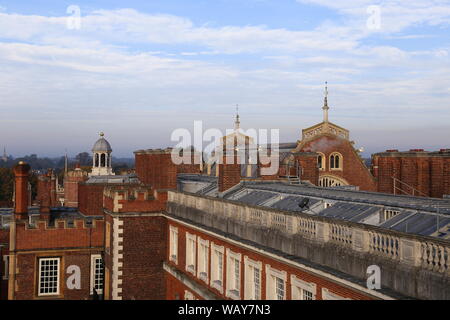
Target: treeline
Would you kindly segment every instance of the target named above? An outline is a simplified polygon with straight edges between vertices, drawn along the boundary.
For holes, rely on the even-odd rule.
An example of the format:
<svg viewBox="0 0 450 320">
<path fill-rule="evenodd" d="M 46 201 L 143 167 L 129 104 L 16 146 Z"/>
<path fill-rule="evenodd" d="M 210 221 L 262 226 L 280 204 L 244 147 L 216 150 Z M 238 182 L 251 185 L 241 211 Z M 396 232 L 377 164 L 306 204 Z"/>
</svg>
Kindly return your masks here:
<svg viewBox="0 0 450 320">
<path fill-rule="evenodd" d="M 0 168 L 11 168 L 20 161 L 24 161 L 30 165 L 32 170 L 39 170 L 37 171 L 45 170 L 50 168 L 55 169 L 58 171 L 65 168 L 65 164 L 66 160 L 64 156 L 55 158 L 43 157 L 42 159 L 35 154 L 22 157 L 14 158 L 9 156 L 6 162 L 0 159 Z M 78 154 L 75 158 L 68 158 L 68 169 L 74 168 L 78 164 L 82 167 L 87 167 L 92 166 L 92 157 L 88 152 L 83 152 Z M 134 167 L 134 159 L 130 158 L 113 158 L 113 168 L 118 170 L 125 169 L 129 169 Z"/>
</svg>

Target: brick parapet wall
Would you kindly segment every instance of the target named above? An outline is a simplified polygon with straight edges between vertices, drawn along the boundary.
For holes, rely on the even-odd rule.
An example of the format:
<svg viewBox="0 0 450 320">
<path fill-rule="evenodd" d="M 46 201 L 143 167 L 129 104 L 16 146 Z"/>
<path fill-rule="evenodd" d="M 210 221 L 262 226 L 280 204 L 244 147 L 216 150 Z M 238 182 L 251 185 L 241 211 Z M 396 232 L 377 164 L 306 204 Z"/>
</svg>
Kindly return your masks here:
<svg viewBox="0 0 450 320">
<path fill-rule="evenodd" d="M 103 246 L 104 230 L 104 220 L 92 220 L 92 227 L 87 227 L 85 220 L 77 220 L 74 221 L 74 227 L 68 227 L 65 220 L 56 220 L 53 228 L 48 226 L 48 221 L 38 221 L 35 228 L 30 228 L 27 222 L 16 222 L 16 243 L 15 241 L 16 250 L 33 250 L 44 249 L 67 248 L 94 247 L 99 247 Z"/>
<path fill-rule="evenodd" d="M 373 161 L 374 165 L 372 170 L 376 176 L 378 183 L 378 192 L 394 193 L 394 177 L 401 181 L 396 182 L 396 189 L 395 193 L 402 194 L 412 194 L 414 188 L 420 192 L 414 191 L 416 195 L 428 196 L 433 197 L 440 198 L 444 195 L 450 193 L 449 174 L 450 176 L 450 154 L 446 153 L 410 152 L 388 152 L 373 155 Z"/>
</svg>

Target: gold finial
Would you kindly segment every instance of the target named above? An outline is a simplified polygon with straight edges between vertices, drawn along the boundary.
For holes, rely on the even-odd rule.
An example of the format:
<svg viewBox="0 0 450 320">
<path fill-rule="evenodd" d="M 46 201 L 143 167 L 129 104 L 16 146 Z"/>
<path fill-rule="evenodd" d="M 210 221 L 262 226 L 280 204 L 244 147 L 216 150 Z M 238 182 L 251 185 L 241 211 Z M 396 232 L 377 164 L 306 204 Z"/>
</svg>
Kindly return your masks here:
<svg viewBox="0 0 450 320">
<path fill-rule="evenodd" d="M 104 133 L 102 132 L 99 133 L 100 137 L 104 137 Z"/>
<path fill-rule="evenodd" d="M 27 163 L 23 161 L 19 161 L 18 165 L 19 164 L 20 165 L 24 165 Z"/>
</svg>

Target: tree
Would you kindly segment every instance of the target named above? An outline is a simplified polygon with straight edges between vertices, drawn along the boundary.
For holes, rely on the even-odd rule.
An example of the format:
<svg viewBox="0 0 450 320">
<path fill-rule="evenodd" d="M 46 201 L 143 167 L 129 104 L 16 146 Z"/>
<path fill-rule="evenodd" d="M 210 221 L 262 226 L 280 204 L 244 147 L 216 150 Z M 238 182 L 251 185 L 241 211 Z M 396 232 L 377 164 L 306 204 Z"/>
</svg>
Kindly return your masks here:
<svg viewBox="0 0 450 320">
<path fill-rule="evenodd" d="M 79 153 L 76 157 L 77 162 L 81 165 L 79 166 L 87 166 L 91 165 L 91 156 L 86 152 L 81 152 L 83 153 Z"/>
<path fill-rule="evenodd" d="M 14 186 L 14 175 L 12 170 L 8 168 L 0 168 L 0 202 L 3 202 L 8 203 L 12 201 Z"/>
</svg>

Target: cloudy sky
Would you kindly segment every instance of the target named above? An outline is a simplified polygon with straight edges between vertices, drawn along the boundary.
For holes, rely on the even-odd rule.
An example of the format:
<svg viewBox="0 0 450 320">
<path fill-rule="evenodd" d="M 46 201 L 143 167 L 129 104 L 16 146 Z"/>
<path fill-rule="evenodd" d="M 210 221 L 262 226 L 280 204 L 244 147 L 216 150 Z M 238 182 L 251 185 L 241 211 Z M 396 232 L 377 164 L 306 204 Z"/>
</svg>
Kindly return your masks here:
<svg viewBox="0 0 450 320">
<path fill-rule="evenodd" d="M 450 0 L 210 0 L 46 1 L 0 1 L 0 145 L 16 156 L 33 153 L 52 156 L 61 155 L 67 147 L 70 156 L 90 149 L 100 131 L 104 131 L 117 156 L 132 156 L 133 150 L 171 146 L 171 132 L 178 128 L 193 129 L 193 120 L 202 120 L 204 128 L 232 128 L 236 104 L 240 104 L 241 122 L 243 128 L 280 128 L 281 140 L 287 142 L 299 140 L 301 129 L 322 121 L 323 83 L 329 81 L 330 121 L 349 129 L 357 147 L 365 147 L 367 154 L 393 148 L 403 149 L 422 148 L 433 150 L 450 147 Z"/>
</svg>

